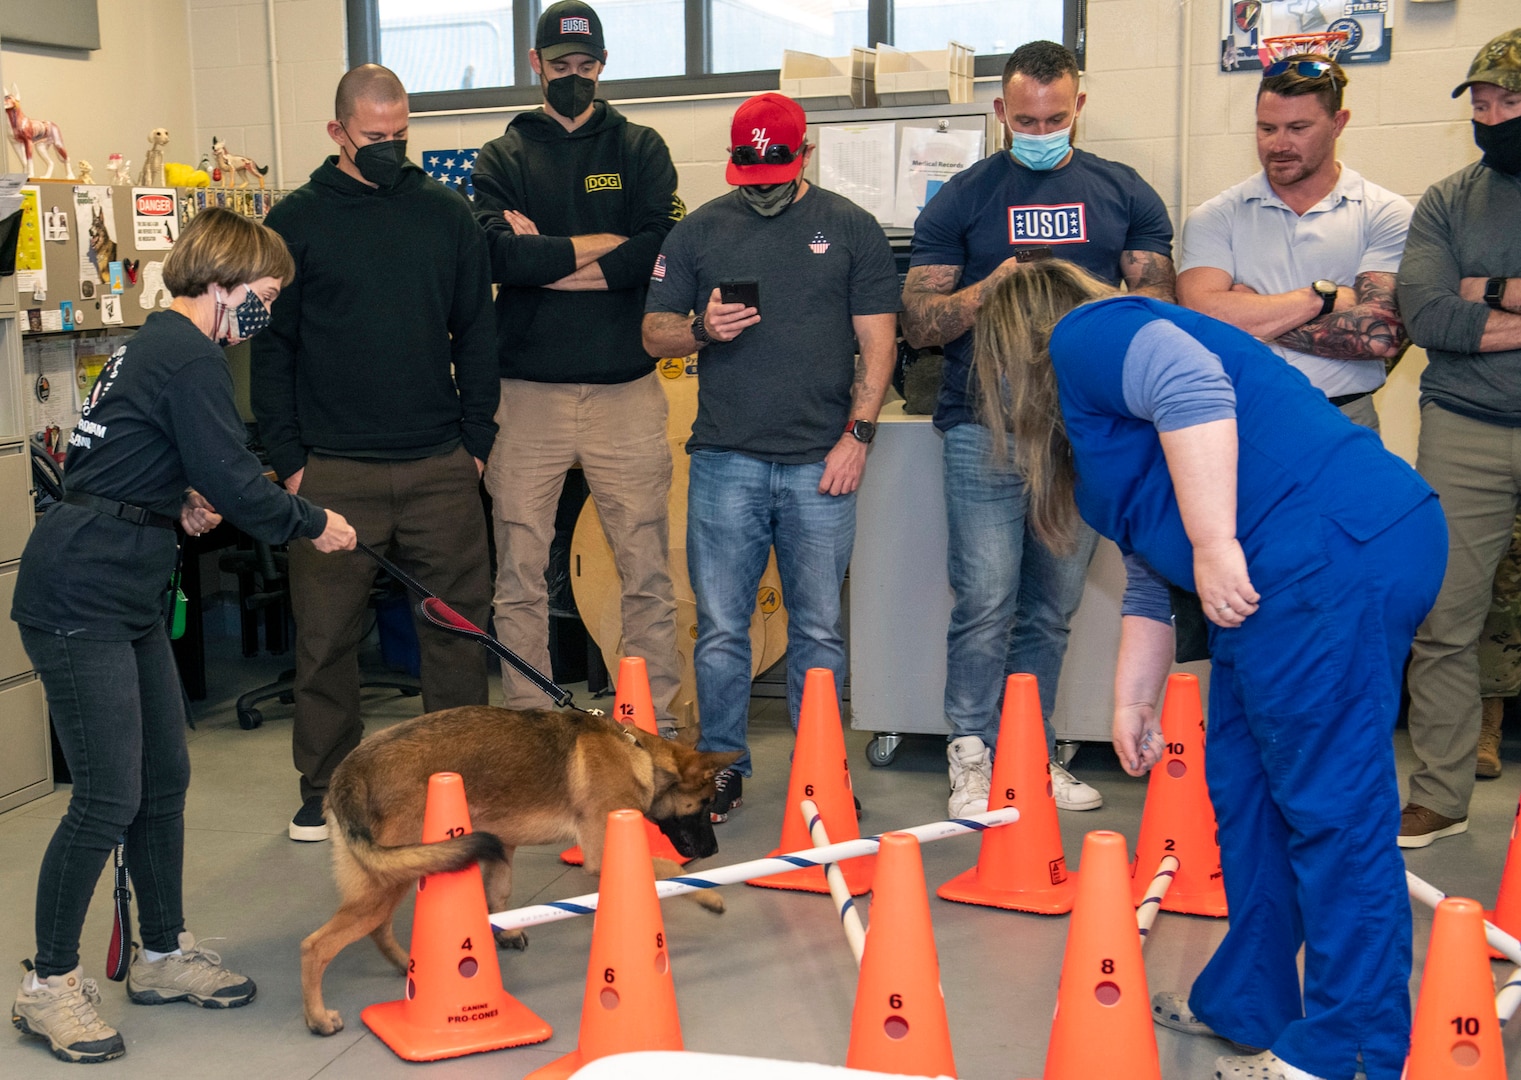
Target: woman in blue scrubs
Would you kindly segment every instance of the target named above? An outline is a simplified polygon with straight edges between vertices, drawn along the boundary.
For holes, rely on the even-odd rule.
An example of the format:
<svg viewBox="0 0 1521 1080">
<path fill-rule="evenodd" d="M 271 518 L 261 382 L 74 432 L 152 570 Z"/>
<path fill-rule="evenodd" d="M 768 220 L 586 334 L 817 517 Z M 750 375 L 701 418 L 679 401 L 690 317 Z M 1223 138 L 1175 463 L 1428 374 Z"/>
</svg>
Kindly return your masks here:
<svg viewBox="0 0 1521 1080">
<path fill-rule="evenodd" d="M 1163 746 L 1155 708 L 1175 650 L 1166 583 L 1196 592 L 1208 619 L 1213 662 L 1206 769 L 1217 820 L 1231 928 L 1168 1025 L 1269 1050 L 1218 1059 L 1216 1075 L 1231 1080 L 1352 1080 L 1360 1062 L 1370 1080 L 1398 1080 L 1408 1048 L 1411 916 L 1397 836 L 1400 808 L 1392 744 L 1401 670 L 1415 630 L 1436 596 L 1446 561 L 1446 527 L 1434 493 L 1409 466 L 1384 449 L 1376 433 L 1350 423 L 1307 379 L 1242 331 L 1184 308 L 1114 292 L 1073 265 L 1051 259 L 1020 268 L 983 303 L 977 327 L 977 367 L 989 429 L 1009 433 L 1006 447 L 1031 487 L 1031 517 L 1041 538 L 1056 548 L 1071 536 L 1077 515 L 1122 549 L 1129 575 L 1116 680 L 1113 744 L 1126 771 L 1139 776 L 1159 761 Z M 1305 946 L 1303 991 L 1295 961 Z"/>
</svg>

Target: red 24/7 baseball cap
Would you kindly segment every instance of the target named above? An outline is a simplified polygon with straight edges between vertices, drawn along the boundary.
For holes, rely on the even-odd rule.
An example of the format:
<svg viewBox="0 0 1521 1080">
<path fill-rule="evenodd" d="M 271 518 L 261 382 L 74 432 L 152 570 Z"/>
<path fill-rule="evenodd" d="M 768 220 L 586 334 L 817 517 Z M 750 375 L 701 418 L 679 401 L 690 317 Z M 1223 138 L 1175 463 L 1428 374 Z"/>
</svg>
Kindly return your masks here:
<svg viewBox="0 0 1521 1080">
<path fill-rule="evenodd" d="M 807 124 L 805 112 L 795 101 L 778 93 L 765 93 L 748 99 L 736 110 L 731 127 L 731 160 L 726 171 L 727 183 L 738 186 L 765 185 L 789 182 L 798 176 L 803 167 L 803 147 Z M 742 164 L 734 159 L 736 150 L 740 157 L 750 159 Z"/>
</svg>

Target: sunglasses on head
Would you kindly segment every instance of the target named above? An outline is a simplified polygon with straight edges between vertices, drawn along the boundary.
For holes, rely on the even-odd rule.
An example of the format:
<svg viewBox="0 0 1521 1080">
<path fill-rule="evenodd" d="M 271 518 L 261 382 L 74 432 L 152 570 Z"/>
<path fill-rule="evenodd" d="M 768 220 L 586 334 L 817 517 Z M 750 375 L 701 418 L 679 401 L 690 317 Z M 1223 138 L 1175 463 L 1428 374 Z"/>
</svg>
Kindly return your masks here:
<svg viewBox="0 0 1521 1080">
<path fill-rule="evenodd" d="M 1318 79 L 1330 75 L 1334 69 L 1332 63 L 1327 61 L 1296 59 L 1290 58 L 1275 62 L 1263 70 L 1263 78 L 1277 77 L 1291 70 L 1300 77 L 1308 79 Z"/>
<path fill-rule="evenodd" d="M 786 144 L 770 143 L 763 153 L 751 145 L 745 144 L 733 147 L 730 153 L 732 163 L 739 166 L 791 164 L 796 160 L 797 154 Z"/>
</svg>

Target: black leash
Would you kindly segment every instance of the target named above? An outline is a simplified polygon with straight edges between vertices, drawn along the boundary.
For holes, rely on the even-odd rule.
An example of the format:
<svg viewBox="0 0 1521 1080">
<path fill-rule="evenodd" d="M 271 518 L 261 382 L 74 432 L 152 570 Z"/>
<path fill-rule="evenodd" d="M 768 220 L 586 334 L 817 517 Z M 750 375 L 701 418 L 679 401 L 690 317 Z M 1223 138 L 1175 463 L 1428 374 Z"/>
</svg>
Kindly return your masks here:
<svg viewBox="0 0 1521 1080">
<path fill-rule="evenodd" d="M 528 663 L 490 634 L 470 622 L 424 586 L 361 541 L 356 547 L 372 559 L 391 576 L 412 592 L 421 597 L 419 608 L 425 619 L 444 630 L 476 640 L 520 673 L 548 696 L 556 706 L 580 709 L 574 705 L 572 694 Z"/>
<path fill-rule="evenodd" d="M 130 959 L 131 947 L 129 922 L 131 898 L 123 837 L 116 843 L 114 859 L 114 899 L 115 909 L 106 968 L 107 977 L 113 981 L 123 981 L 126 977 Z"/>
</svg>

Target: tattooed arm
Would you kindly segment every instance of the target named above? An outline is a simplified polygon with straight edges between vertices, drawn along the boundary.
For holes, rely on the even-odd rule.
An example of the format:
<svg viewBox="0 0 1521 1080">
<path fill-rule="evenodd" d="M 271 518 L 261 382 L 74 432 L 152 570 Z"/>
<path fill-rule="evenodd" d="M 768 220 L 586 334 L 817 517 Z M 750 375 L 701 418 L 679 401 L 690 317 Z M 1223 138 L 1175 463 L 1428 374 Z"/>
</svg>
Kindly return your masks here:
<svg viewBox="0 0 1521 1080">
<path fill-rule="evenodd" d="M 1120 266 L 1122 277 L 1130 294 L 1146 296 L 1171 303 L 1176 303 L 1174 264 L 1169 256 L 1154 252 L 1141 250 L 1128 250 L 1121 253 Z"/>
<path fill-rule="evenodd" d="M 984 279 L 957 291 L 963 268 L 955 265 L 926 265 L 912 267 L 908 272 L 903 291 L 904 309 L 900 317 L 904 338 L 915 348 L 943 345 L 955 340 L 971 329 L 986 291 L 1015 271 L 1020 264 L 1011 256 Z"/>
<path fill-rule="evenodd" d="M 1276 343 L 1295 350 L 1331 359 L 1354 360 L 1380 359 L 1389 360 L 1398 356 L 1410 342 L 1395 301 L 1396 274 L 1387 272 L 1365 272 L 1357 275 L 1352 290 L 1356 301 L 1351 307 L 1341 308 L 1340 298 L 1336 308 L 1276 337 Z"/>
</svg>

